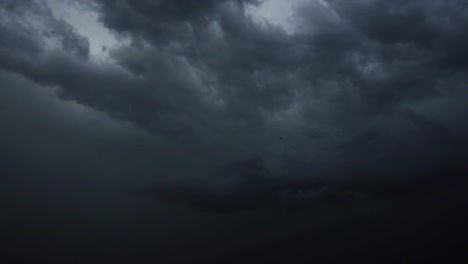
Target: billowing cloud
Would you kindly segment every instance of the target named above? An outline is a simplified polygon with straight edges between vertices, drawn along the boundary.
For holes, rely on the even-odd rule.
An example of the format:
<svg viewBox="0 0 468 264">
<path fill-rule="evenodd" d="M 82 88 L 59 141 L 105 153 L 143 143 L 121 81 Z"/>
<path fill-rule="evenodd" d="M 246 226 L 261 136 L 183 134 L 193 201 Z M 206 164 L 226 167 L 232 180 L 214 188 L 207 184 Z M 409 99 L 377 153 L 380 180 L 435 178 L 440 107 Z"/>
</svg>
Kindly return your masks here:
<svg viewBox="0 0 468 264">
<path fill-rule="evenodd" d="M 163 188 L 153 188 L 155 196 L 211 208 L 253 208 L 290 201 L 319 201 L 321 197 L 333 197 L 337 200 L 349 201 L 362 194 L 383 193 L 399 197 L 399 190 L 415 193 L 437 186 L 442 173 L 429 173 L 436 168 L 447 168 L 447 164 L 466 155 L 465 127 L 461 125 L 466 94 L 468 48 L 466 1 L 390 1 L 368 0 L 291 1 L 287 27 L 275 15 L 267 16 L 269 20 L 260 20 L 266 7 L 274 10 L 275 2 L 235 0 L 87 1 L 74 5 L 58 1 L 24 1 L 2 0 L 0 4 L 0 66 L 2 71 L 16 74 L 32 81 L 38 90 L 54 86 L 60 99 L 94 111 L 116 122 L 130 123 L 136 129 L 165 142 L 174 153 L 185 153 L 200 159 L 200 171 L 173 171 L 174 175 L 186 174 L 170 182 L 157 176 L 152 181 L 165 184 Z M 57 16 L 57 4 L 76 13 L 87 12 L 95 21 L 86 26 L 102 28 L 81 30 L 81 21 Z M 246 171 L 239 167 L 217 171 L 222 164 L 247 159 L 256 155 L 262 173 Z M 93 32 L 105 32 L 105 37 L 93 36 Z M 160 158 L 149 155 L 143 158 L 149 161 Z M 175 154 L 167 158 L 181 163 Z M 396 192 L 379 191 L 390 187 Z"/>
</svg>

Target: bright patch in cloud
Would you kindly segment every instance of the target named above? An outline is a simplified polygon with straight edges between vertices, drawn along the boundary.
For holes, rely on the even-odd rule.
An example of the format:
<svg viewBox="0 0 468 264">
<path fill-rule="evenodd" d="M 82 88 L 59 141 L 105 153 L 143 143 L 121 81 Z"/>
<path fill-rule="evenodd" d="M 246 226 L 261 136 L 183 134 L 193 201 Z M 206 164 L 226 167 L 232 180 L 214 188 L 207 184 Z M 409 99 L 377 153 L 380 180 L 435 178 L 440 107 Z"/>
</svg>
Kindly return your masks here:
<svg viewBox="0 0 468 264">
<path fill-rule="evenodd" d="M 109 50 L 116 48 L 122 45 L 121 43 L 125 44 L 127 42 L 119 39 L 106 28 L 98 19 L 99 14 L 93 10 L 88 6 L 83 6 L 78 3 L 59 0 L 47 0 L 47 2 L 52 11 L 53 15 L 58 19 L 62 19 L 73 27 L 77 32 L 79 34 L 87 38 L 89 42 L 90 57 L 95 60 L 108 60 Z"/>
<path fill-rule="evenodd" d="M 288 33 L 294 33 L 296 27 L 294 19 L 294 13 L 295 5 L 301 0 L 264 0 L 260 5 L 256 6 L 250 5 L 247 9 L 247 13 L 252 17 L 254 21 L 263 26 L 271 25 L 280 27 Z"/>
</svg>

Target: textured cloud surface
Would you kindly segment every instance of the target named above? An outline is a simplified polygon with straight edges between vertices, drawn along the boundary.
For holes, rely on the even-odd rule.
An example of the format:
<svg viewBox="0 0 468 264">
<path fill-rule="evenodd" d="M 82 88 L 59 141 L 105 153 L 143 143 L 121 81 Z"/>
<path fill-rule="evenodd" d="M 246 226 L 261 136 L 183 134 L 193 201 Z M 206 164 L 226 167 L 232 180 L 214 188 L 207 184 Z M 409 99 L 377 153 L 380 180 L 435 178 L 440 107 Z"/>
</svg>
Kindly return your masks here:
<svg viewBox="0 0 468 264">
<path fill-rule="evenodd" d="M 460 240 L 466 236 L 468 129 L 468 1 L 464 0 L 69 0 L 0 0 L 0 240 L 8 252 L 0 254 L 0 263 L 342 263 L 370 257 L 373 263 L 447 263 L 448 257 L 465 253 Z"/>
<path fill-rule="evenodd" d="M 191 201 L 190 193 L 223 205 L 223 199 L 260 204 L 276 201 L 285 193 L 302 190 L 315 194 L 316 184 L 353 192 L 355 184 L 368 189 L 391 185 L 421 187 L 448 179 L 435 179 L 430 172 L 464 156 L 466 142 L 464 125 L 468 52 L 466 1 L 390 1 L 368 0 L 291 1 L 286 6 L 276 1 L 231 0 L 175 1 L 83 1 L 79 3 L 64 1 L 24 1 L 2 0 L 0 4 L 0 66 L 4 76 L 15 74 L 35 84 L 35 89 L 54 90 L 61 100 L 99 113 L 103 118 L 128 124 L 150 137 L 160 140 L 176 153 L 197 157 L 200 171 L 184 172 L 168 171 L 163 179 L 155 175 L 153 181 L 169 184 L 165 192 L 155 189 L 156 195 Z M 248 160 L 254 158 L 263 172 L 248 172 L 241 165 L 222 170 L 223 164 Z M 164 157 L 184 166 L 178 155 Z M 143 159 L 158 161 L 160 157 L 146 155 Z M 287 18 L 282 16 L 279 8 L 288 8 Z"/>
</svg>

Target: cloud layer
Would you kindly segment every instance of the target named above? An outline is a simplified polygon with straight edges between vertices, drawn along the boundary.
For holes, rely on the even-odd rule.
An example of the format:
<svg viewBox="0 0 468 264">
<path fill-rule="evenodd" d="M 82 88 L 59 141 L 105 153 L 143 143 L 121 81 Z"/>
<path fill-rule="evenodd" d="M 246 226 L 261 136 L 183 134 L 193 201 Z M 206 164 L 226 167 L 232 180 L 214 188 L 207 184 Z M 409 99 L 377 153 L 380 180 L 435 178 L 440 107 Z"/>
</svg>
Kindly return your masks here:
<svg viewBox="0 0 468 264">
<path fill-rule="evenodd" d="M 292 19 L 295 30 L 289 31 L 272 22 L 259 23 L 248 10 L 263 1 L 235 0 L 85 1 L 74 6 L 65 1 L 24 1 L 0 0 L 0 50 L 1 86 L 6 87 L 11 74 L 27 79 L 35 89 L 54 90 L 61 100 L 99 113 L 101 119 L 128 124 L 149 138 L 159 139 L 168 151 L 163 163 L 158 155 L 142 155 L 142 160 L 159 164 L 180 164 L 165 168 L 165 177 L 154 175 L 156 187 L 141 187 L 155 197 L 173 200 L 197 207 L 224 210 L 276 206 L 283 203 L 314 202 L 321 199 L 352 200 L 365 196 L 402 197 L 402 192 L 417 194 L 457 180 L 459 174 L 445 172 L 458 170 L 466 151 L 466 126 L 462 123 L 466 116 L 468 43 L 466 1 L 398 1 L 360 0 L 294 1 Z M 109 58 L 103 61 L 95 60 L 88 46 L 94 36 L 81 36 L 76 28 L 82 26 L 54 16 L 51 5 L 62 5 L 71 10 L 85 10 L 98 16 L 100 25 L 125 44 L 103 48 Z M 155 167 L 142 173 L 148 176 L 159 168 Z M 198 170 L 181 170 L 187 164 Z M 114 159 L 125 161 L 125 155 Z"/>
</svg>

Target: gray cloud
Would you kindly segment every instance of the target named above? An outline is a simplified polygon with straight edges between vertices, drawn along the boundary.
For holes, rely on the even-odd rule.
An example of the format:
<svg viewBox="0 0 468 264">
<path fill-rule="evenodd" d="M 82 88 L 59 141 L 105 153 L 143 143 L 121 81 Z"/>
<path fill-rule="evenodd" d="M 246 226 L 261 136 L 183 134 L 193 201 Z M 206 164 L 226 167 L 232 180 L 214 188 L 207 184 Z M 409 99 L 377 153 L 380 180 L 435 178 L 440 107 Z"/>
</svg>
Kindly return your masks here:
<svg viewBox="0 0 468 264">
<path fill-rule="evenodd" d="M 383 188 L 415 190 L 435 186 L 430 172 L 438 163 L 442 167 L 465 154 L 462 119 L 453 118 L 451 123 L 439 122 L 432 113 L 450 106 L 455 98 L 466 96 L 465 75 L 468 50 L 465 7 L 466 1 L 340 1 L 302 1 L 293 15 L 299 27 L 293 34 L 271 24 L 260 26 L 244 11 L 247 5 L 259 5 L 259 1 L 111 1 L 91 1 L 89 8 L 98 13 L 100 21 L 115 35 L 129 39 L 129 44 L 118 47 L 109 47 L 109 62 L 95 62 L 89 52 L 89 41 L 64 20 L 56 19 L 45 2 L 2 0 L 0 4 L 0 68 L 25 77 L 40 86 L 56 87 L 60 98 L 92 109 L 118 122 L 127 122 L 170 145 L 169 149 L 198 157 L 203 168 L 193 172 L 168 168 L 168 174 L 187 174 L 153 192 L 158 196 L 189 203 L 197 201 L 195 206 L 249 208 L 280 203 L 284 200 L 316 200 L 316 194 L 329 190 L 322 197 L 348 198 L 348 193 L 355 194 L 377 192 Z M 216 172 L 219 165 L 236 160 L 244 160 L 256 154 L 265 172 L 258 178 L 238 167 Z M 449 98 L 446 103 L 436 106 L 430 103 L 440 98 Z M 305 198 L 296 198 L 299 191 L 311 194 Z M 168 159 L 178 162 L 175 154 Z M 286 198 L 284 193 L 295 193 Z M 157 159 L 144 156 L 144 160 Z"/>
</svg>

